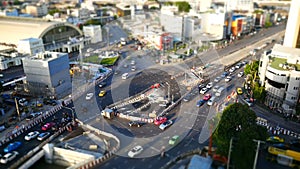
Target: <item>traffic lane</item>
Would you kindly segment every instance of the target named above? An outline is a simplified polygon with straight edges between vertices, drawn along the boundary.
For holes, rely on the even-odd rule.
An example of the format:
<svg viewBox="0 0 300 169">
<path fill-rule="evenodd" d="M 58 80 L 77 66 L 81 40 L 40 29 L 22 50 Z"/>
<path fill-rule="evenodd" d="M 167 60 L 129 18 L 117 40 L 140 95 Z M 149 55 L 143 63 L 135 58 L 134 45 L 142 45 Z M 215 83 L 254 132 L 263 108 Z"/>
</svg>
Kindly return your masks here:
<svg viewBox="0 0 300 169">
<path fill-rule="evenodd" d="M 221 56 L 224 56 L 229 54 L 233 51 L 237 50 L 254 43 L 262 40 L 276 33 L 284 30 L 286 26 L 285 24 L 281 24 L 283 25 L 268 28 L 268 29 L 261 31 L 260 31 L 256 34 L 250 37 L 244 38 L 233 42 L 233 44 L 231 44 L 225 48 L 219 49 L 218 52 Z M 265 35 L 261 36 L 262 32 Z"/>
<path fill-rule="evenodd" d="M 8 143 L 2 145 L 1 150 L 1 154 L 3 155 L 7 154 L 3 152 L 4 148 L 10 143 L 17 141 L 23 142 L 22 143 L 22 145 L 16 150 L 15 151 L 19 152 L 19 155 L 12 161 L 5 165 L 0 165 L 0 168 L 6 168 L 11 165 L 16 161 L 25 155 L 31 150 L 38 146 L 41 142 L 42 141 L 38 141 L 37 138 L 33 139 L 29 141 L 26 141 L 24 138 L 29 132 L 34 131 L 39 131 L 40 133 L 45 132 L 41 130 L 41 124 L 38 124 L 33 127 L 25 132 L 21 134 Z M 66 109 L 61 109 L 63 110 L 60 110 L 54 115 L 58 118 L 62 118 L 63 116 L 63 112 L 67 112 L 70 113 L 70 110 Z M 42 124 L 53 121 L 52 118 L 54 116 L 51 116 L 44 120 Z M 48 131 L 52 134 L 51 135 L 55 132 L 50 130 Z"/>
</svg>

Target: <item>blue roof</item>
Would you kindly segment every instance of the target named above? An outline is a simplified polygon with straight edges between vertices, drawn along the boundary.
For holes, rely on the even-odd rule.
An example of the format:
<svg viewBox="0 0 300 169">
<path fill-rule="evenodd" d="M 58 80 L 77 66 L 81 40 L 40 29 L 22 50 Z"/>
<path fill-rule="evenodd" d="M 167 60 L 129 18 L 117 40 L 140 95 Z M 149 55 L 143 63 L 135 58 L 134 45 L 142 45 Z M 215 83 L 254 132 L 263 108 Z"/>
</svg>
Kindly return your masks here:
<svg viewBox="0 0 300 169">
<path fill-rule="evenodd" d="M 212 162 L 213 162 L 211 158 L 206 158 L 198 155 L 194 155 L 191 159 L 191 160 L 188 166 L 188 169 L 212 169 L 211 164 L 212 166 Z"/>
</svg>

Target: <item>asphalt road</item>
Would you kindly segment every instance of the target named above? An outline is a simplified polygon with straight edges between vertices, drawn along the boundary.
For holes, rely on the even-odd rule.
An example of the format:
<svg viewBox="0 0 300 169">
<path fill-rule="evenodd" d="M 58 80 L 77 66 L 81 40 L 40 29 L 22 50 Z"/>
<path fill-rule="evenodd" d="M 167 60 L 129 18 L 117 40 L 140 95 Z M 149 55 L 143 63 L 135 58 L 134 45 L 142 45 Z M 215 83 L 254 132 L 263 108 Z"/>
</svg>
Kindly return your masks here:
<svg viewBox="0 0 300 169">
<path fill-rule="evenodd" d="M 38 124 L 25 132 L 12 140 L 10 143 L 14 142 L 17 141 L 19 141 L 23 144 L 15 151 L 19 152 L 19 155 L 12 161 L 4 165 L 5 164 L 0 164 L 0 168 L 6 169 L 7 168 L 19 159 L 25 155 L 31 150 L 38 146 L 41 142 L 42 141 L 38 141 L 36 138 L 29 141 L 26 141 L 24 138 L 29 132 L 34 131 L 39 131 L 40 133 L 45 132 L 41 130 L 41 124 Z M 64 109 L 59 110 L 55 115 L 56 118 L 60 120 L 63 116 L 63 112 L 67 112 L 71 117 L 71 111 L 68 109 L 62 108 Z M 43 121 L 43 124 L 53 121 L 53 116 L 49 117 Z M 7 144 L 1 146 L 1 153 L 2 155 L 7 154 L 3 152 L 3 150 L 9 143 L 5 143 Z M 51 135 L 55 132 L 51 130 L 48 131 L 52 134 Z M 59 122 L 61 121 L 57 121 L 57 123 Z"/>
</svg>

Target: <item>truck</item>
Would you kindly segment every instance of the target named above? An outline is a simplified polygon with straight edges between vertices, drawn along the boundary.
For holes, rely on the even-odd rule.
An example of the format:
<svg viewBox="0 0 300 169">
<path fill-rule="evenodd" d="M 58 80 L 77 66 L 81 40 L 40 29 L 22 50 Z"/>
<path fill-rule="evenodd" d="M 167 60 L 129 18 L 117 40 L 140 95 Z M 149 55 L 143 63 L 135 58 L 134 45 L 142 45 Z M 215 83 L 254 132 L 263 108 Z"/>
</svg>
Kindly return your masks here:
<svg viewBox="0 0 300 169">
<path fill-rule="evenodd" d="M 104 108 L 106 109 L 102 110 L 101 115 L 105 118 L 112 119 L 113 118 L 115 113 L 114 110 L 113 110 L 109 108 Z"/>
</svg>

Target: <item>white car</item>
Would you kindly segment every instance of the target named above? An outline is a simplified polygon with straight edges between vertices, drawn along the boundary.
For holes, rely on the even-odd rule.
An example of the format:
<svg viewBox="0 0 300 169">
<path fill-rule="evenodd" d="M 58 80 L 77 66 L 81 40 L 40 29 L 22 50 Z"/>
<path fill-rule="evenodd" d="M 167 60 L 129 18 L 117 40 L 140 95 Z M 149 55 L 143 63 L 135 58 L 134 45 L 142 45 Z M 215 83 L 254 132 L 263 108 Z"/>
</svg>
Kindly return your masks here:
<svg viewBox="0 0 300 169">
<path fill-rule="evenodd" d="M 86 100 L 91 100 L 94 94 L 92 93 L 88 93 L 86 96 Z"/>
<path fill-rule="evenodd" d="M 214 96 L 212 97 L 208 100 L 207 105 L 212 106 L 216 97 Z"/>
<path fill-rule="evenodd" d="M 143 150 L 142 146 L 138 145 L 136 146 L 128 152 L 128 156 L 131 158 L 132 158 L 137 155 L 141 153 Z"/>
<path fill-rule="evenodd" d="M 39 134 L 37 140 L 42 141 L 50 135 L 50 132 L 46 132 Z"/>
<path fill-rule="evenodd" d="M 232 80 L 232 77 L 231 76 L 227 76 L 225 79 L 225 82 L 228 82 Z"/>
<path fill-rule="evenodd" d="M 212 81 L 211 83 L 210 81 L 206 86 L 207 89 L 211 89 L 213 85 Z"/>
<path fill-rule="evenodd" d="M 25 138 L 24 139 L 28 141 L 35 138 L 39 135 L 39 132 L 38 131 L 34 131 L 29 133 L 25 136 Z"/>
<path fill-rule="evenodd" d="M 131 65 L 135 65 L 136 61 L 135 63 L 135 60 L 132 60 L 131 63 Z"/>
<path fill-rule="evenodd" d="M 235 71 L 235 67 L 230 67 L 232 68 L 228 71 L 231 73 L 233 73 Z"/>
<path fill-rule="evenodd" d="M 162 130 L 164 130 L 173 124 L 173 121 L 171 120 L 169 120 L 165 122 L 160 125 L 159 128 Z"/>
<path fill-rule="evenodd" d="M 244 72 L 239 72 L 238 75 L 238 77 L 242 77 L 244 74 Z"/>
<path fill-rule="evenodd" d="M 200 90 L 200 94 L 204 94 L 209 90 L 205 87 Z"/>
<path fill-rule="evenodd" d="M 1 163 L 4 164 L 5 164 L 11 161 L 15 158 L 16 158 L 16 157 L 19 153 L 17 151 L 13 151 L 13 152 L 5 154 L 0 160 Z"/>
<path fill-rule="evenodd" d="M 212 92 L 216 92 L 219 88 L 221 86 L 216 85 L 218 86 L 214 86 L 212 90 L 214 91 Z"/>
<path fill-rule="evenodd" d="M 214 81 L 215 82 L 219 82 L 221 80 L 221 76 L 220 78 L 219 76 L 215 78 Z"/>
<path fill-rule="evenodd" d="M 136 71 L 136 67 L 134 66 L 132 66 L 131 69 L 131 71 Z"/>
</svg>

